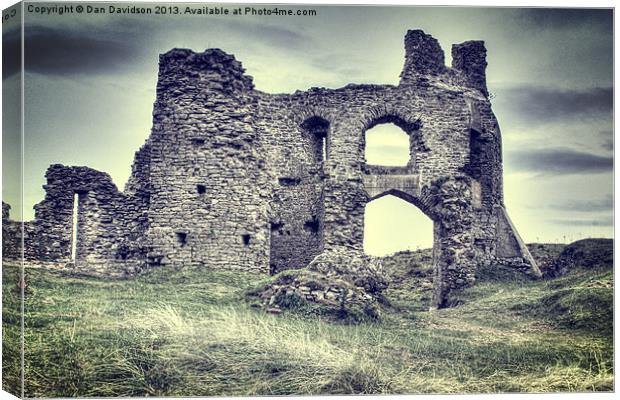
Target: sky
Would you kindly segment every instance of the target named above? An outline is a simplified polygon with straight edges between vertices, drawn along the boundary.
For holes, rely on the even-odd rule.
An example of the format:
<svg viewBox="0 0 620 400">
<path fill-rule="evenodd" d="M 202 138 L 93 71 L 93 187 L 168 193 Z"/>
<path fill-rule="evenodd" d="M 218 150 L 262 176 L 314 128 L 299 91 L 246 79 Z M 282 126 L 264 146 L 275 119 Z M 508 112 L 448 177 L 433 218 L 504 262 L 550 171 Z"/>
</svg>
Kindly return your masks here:
<svg viewBox="0 0 620 400">
<path fill-rule="evenodd" d="M 317 16 L 201 16 L 84 14 L 80 15 L 39 15 L 26 12 L 25 39 L 24 220 L 34 218 L 32 206 L 43 199 L 44 174 L 49 164 L 84 165 L 109 173 L 121 191 L 129 176 L 133 157 L 150 133 L 159 55 L 175 47 L 202 51 L 208 48 L 220 48 L 235 55 L 252 77 L 258 90 L 271 93 L 289 93 L 314 87 L 338 88 L 351 83 L 397 84 L 404 60 L 403 38 L 408 29 L 422 29 L 439 40 L 450 66 L 450 45 L 469 40 L 484 40 L 488 53 L 487 78 L 493 109 L 500 123 L 503 141 L 505 203 L 512 220 L 526 242 L 569 242 L 585 237 L 613 237 L 613 16 L 611 10 L 523 9 L 516 8 L 300 6 L 291 5 L 291 9 L 316 9 Z M 414 206 L 389 196 L 371 202 L 366 209 L 365 250 L 372 255 L 432 246 L 432 222 Z M 11 179 L 11 165 L 20 155 L 10 148 L 19 129 L 18 108 L 6 104 L 19 93 L 19 64 L 14 56 L 19 37 L 9 24 L 3 24 L 3 198 L 12 205 L 12 217 L 20 216 L 18 179 Z M 398 163 L 400 133 L 381 126 L 373 149 L 380 164 Z"/>
</svg>

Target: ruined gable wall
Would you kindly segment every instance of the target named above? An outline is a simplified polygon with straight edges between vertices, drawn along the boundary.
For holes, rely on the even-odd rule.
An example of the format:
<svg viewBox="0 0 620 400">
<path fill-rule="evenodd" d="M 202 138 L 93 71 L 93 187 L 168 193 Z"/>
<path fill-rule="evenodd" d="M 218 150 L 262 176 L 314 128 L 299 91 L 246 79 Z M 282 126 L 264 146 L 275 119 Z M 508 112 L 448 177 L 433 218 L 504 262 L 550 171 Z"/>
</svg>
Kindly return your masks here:
<svg viewBox="0 0 620 400">
<path fill-rule="evenodd" d="M 126 196 L 119 192 L 108 174 L 85 167 L 68 167 L 56 164 L 49 167 L 46 174 L 47 182 L 44 186 L 46 193 L 44 200 L 35 206 L 34 230 L 31 235 L 36 237 L 36 242 L 26 247 L 33 249 L 37 259 L 41 261 L 74 264 L 73 269 L 108 276 L 121 276 L 134 273 L 141 268 L 143 258 L 138 254 L 130 255 L 122 253 L 121 244 L 129 238 L 140 222 L 141 205 L 131 196 Z M 75 263 L 71 254 L 74 207 L 74 196 L 78 193 L 77 224 L 77 242 Z"/>
<path fill-rule="evenodd" d="M 113 202 L 118 192 L 108 175 L 85 167 L 66 167 L 62 165 L 56 164 L 50 166 L 45 174 L 47 181 L 43 187 L 46 192 L 44 200 L 35 206 L 35 216 L 41 240 L 37 250 L 43 261 L 71 261 L 71 253 L 74 199 L 74 193 L 81 193 L 78 213 L 83 218 L 85 213 L 96 213 L 98 199 L 109 204 Z M 104 247 L 97 247 L 91 241 L 96 240 L 96 232 L 92 231 L 98 228 L 96 222 L 92 220 L 90 228 L 78 233 L 83 240 L 81 250 L 90 249 L 95 249 L 101 252 L 102 257 L 109 251 Z M 113 210 L 104 209 L 102 218 L 112 218 Z M 98 191 L 98 195 L 93 194 L 94 189 Z M 98 257 L 97 253 L 90 257 Z M 88 240 L 91 231 L 93 235 Z"/>
</svg>

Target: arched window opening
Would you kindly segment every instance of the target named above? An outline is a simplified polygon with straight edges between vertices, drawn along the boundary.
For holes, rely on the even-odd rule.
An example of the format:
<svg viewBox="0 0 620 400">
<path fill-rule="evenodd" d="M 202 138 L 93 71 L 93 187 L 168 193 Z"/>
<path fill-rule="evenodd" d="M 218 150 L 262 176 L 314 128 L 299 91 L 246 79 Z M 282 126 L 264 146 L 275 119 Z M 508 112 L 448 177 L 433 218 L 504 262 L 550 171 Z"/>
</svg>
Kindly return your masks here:
<svg viewBox="0 0 620 400">
<path fill-rule="evenodd" d="M 313 162 L 317 163 L 321 163 L 327 160 L 329 152 L 328 136 L 329 122 L 322 118 L 314 116 L 308 119 L 303 123 L 301 124 L 301 128 L 306 137 L 309 139 L 310 148 L 309 149 Z"/>
<path fill-rule="evenodd" d="M 406 166 L 410 164 L 411 156 L 411 151 L 410 136 L 400 127 L 393 123 L 382 123 L 376 125 L 365 132 L 365 158 L 367 164 L 385 166 Z"/>
<path fill-rule="evenodd" d="M 383 256 L 397 252 L 409 250 L 413 251 L 433 247 L 433 221 L 416 206 L 393 195 L 387 195 L 371 201 L 366 205 L 364 221 L 364 252 L 369 255 L 376 256 Z"/>
</svg>

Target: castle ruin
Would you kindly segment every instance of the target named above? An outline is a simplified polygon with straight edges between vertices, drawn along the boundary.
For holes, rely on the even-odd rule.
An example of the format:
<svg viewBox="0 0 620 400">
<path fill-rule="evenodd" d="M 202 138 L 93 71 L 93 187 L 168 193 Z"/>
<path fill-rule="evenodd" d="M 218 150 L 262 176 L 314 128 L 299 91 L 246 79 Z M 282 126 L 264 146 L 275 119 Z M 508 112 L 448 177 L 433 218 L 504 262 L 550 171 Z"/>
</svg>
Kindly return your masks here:
<svg viewBox="0 0 620 400">
<path fill-rule="evenodd" d="M 362 251 L 365 207 L 370 200 L 392 194 L 418 207 L 434 224 L 434 306 L 444 306 L 450 290 L 473 284 L 477 266 L 491 263 L 508 265 L 537 277 L 541 274 L 507 215 L 503 202 L 501 134 L 490 104 L 486 83 L 486 50 L 482 41 L 471 41 L 452 46 L 452 66 L 447 68 L 439 41 L 419 30 L 410 30 L 405 36 L 405 61 L 398 85 L 350 85 L 337 89 L 314 88 L 289 94 L 270 94 L 258 91 L 238 60 L 216 48 L 200 53 L 176 48 L 160 56 L 157 91 L 151 136 L 135 155 L 131 177 L 121 193 L 107 174 L 85 167 L 51 165 L 46 172 L 45 199 L 35 206 L 35 221 L 23 223 L 25 259 L 71 264 L 75 270 L 113 276 L 129 276 L 146 268 L 192 265 L 267 273 L 306 266 L 316 255 L 339 246 Z M 371 165 L 365 161 L 365 132 L 376 125 L 391 122 L 404 130 L 409 138 L 409 162 L 400 168 Z M 20 258 L 21 233 L 8 218 L 8 205 L 3 206 L 4 258 Z"/>
</svg>

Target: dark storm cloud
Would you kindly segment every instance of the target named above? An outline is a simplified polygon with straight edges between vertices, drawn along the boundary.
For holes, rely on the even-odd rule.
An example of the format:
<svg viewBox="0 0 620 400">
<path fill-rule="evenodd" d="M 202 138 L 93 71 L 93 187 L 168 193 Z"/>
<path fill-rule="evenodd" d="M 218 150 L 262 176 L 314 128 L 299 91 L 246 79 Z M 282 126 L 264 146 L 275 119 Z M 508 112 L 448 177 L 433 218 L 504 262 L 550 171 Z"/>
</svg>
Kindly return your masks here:
<svg viewBox="0 0 620 400">
<path fill-rule="evenodd" d="M 600 135 L 603 140 L 603 142 L 602 147 L 607 150 L 613 151 L 614 149 L 614 135 L 613 130 L 602 130 L 604 131 L 600 131 Z"/>
<path fill-rule="evenodd" d="M 574 29 L 575 27 L 586 26 L 597 27 L 601 29 L 611 30 L 613 25 L 613 11 L 609 9 L 581 9 L 559 8 L 528 8 L 519 10 L 518 21 L 529 28 L 540 29 Z"/>
<path fill-rule="evenodd" d="M 528 87 L 516 87 L 498 91 L 496 101 L 506 103 L 510 105 L 513 113 L 519 115 L 522 120 L 538 123 L 548 123 L 574 119 L 581 119 L 591 117 L 598 117 L 606 114 L 611 117 L 613 109 L 613 87 L 593 88 L 586 90 L 569 90 L 554 88 Z"/>
<path fill-rule="evenodd" d="M 40 26 L 29 27 L 25 32 L 25 67 L 27 71 L 60 76 L 86 73 L 93 73 L 114 72 L 124 65 L 132 63 L 135 55 L 135 49 L 126 41 L 119 39 L 106 39 L 98 37 L 94 34 L 73 32 Z"/>
<path fill-rule="evenodd" d="M 521 150 L 508 153 L 506 159 L 511 168 L 520 171 L 537 172 L 544 175 L 556 175 L 585 174 L 605 172 L 610 172 L 613 168 L 613 156 L 603 156 L 574 150 L 566 148 L 558 148 L 554 149 L 532 150 Z"/>
<path fill-rule="evenodd" d="M 54 75 L 116 73 L 128 66 L 140 66 L 136 62 L 139 56 L 149 49 L 148 43 L 158 40 L 156 36 L 161 31 L 175 29 L 180 21 L 160 21 L 156 22 L 125 18 L 109 22 L 105 30 L 85 27 L 64 30 L 41 25 L 30 25 L 25 31 L 25 67 L 28 71 Z M 199 26 L 198 31 L 207 32 L 209 29 L 219 31 L 219 35 L 223 35 L 232 37 L 240 34 L 253 40 L 265 42 L 273 46 L 291 49 L 297 49 L 308 40 L 303 34 L 284 28 L 261 24 L 235 23 L 214 20 L 206 27 L 202 26 L 205 22 L 191 21 Z M 19 34 L 9 43 L 11 48 L 19 49 Z M 17 73 L 19 66 L 12 65 L 7 69 L 12 74 Z"/>
<path fill-rule="evenodd" d="M 560 219 L 550 220 L 548 221 L 559 225 L 572 226 L 577 226 L 590 227 L 595 226 L 606 227 L 613 226 L 613 219 L 611 216 L 607 218 L 602 218 L 586 220 L 582 220 L 576 219 L 578 220 L 568 219 Z"/>
<path fill-rule="evenodd" d="M 575 200 L 567 201 L 563 203 L 555 205 L 551 205 L 550 208 L 568 211 L 587 212 L 596 212 L 613 210 L 614 204 L 612 195 L 608 195 L 607 197 L 599 199 L 594 200 L 580 201 Z"/>
<path fill-rule="evenodd" d="M 607 150 L 613 151 L 614 149 L 614 143 L 613 139 L 607 139 L 603 144 L 603 148 Z"/>
<path fill-rule="evenodd" d="M 5 79 L 19 72 L 21 63 L 21 43 L 20 39 L 21 35 L 21 30 L 13 30 L 15 31 L 10 31 L 3 34 L 3 42 L 2 55 L 3 59 L 2 66 L 2 77 Z"/>
</svg>

